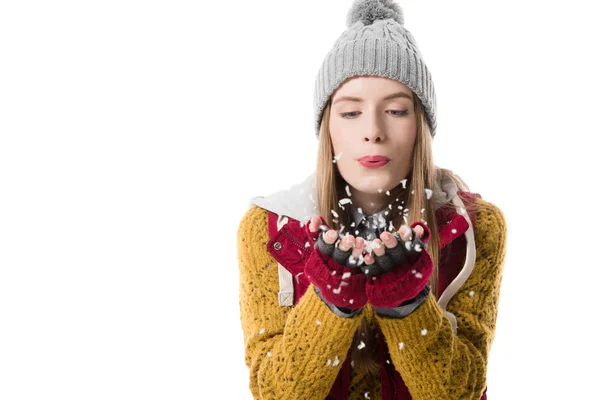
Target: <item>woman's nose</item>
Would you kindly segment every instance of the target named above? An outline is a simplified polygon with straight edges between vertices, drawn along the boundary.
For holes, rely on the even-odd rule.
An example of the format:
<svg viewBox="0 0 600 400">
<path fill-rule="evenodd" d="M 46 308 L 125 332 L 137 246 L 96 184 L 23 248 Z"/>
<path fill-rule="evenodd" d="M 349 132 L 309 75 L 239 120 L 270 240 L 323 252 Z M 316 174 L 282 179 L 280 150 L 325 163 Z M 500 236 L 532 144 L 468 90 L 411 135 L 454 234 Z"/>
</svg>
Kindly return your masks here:
<svg viewBox="0 0 600 400">
<path fill-rule="evenodd" d="M 366 136 L 365 135 L 364 141 L 367 142 L 372 141 L 376 142 L 380 142 L 383 141 L 383 135 L 379 134 L 374 134 Z"/>
</svg>

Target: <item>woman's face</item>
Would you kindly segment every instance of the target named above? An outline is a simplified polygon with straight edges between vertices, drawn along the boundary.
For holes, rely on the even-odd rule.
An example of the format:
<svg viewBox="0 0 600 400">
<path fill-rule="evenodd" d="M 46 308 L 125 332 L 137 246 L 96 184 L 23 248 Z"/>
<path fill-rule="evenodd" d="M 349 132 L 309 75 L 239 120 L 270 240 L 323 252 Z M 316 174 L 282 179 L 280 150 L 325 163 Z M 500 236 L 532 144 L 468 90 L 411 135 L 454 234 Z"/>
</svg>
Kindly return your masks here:
<svg viewBox="0 0 600 400">
<path fill-rule="evenodd" d="M 340 174 L 352 188 L 352 195 L 357 194 L 365 207 L 365 200 L 374 201 L 378 209 L 386 200 L 386 191 L 394 188 L 407 177 L 412 167 L 412 154 L 416 136 L 416 118 L 413 107 L 412 92 L 406 85 L 388 78 L 372 76 L 359 76 L 348 79 L 333 93 L 329 127 L 335 156 L 339 157 L 336 162 Z M 386 165 L 376 168 L 370 168 L 358 162 L 361 157 L 377 155 L 386 157 L 390 159 Z"/>
</svg>

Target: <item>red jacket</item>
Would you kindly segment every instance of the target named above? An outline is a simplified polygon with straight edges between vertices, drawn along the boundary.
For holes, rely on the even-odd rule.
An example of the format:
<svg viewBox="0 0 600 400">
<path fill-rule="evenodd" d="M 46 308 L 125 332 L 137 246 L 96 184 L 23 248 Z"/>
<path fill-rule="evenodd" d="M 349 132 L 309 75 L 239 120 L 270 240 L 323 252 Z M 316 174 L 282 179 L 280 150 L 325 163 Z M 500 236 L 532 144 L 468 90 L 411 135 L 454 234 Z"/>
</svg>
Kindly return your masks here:
<svg viewBox="0 0 600 400">
<path fill-rule="evenodd" d="M 300 224 L 305 222 L 289 217 L 287 223 L 278 230 L 277 221 L 279 216 L 275 212 L 268 211 L 269 231 L 270 239 L 267 244 L 267 249 L 270 253 L 294 278 L 294 287 L 293 304 L 297 303 L 309 286 L 309 282 L 302 273 L 304 269 L 302 252 L 310 252 L 304 245 L 308 240 Z M 469 224 L 463 215 L 459 214 L 450 208 L 441 208 L 436 211 L 439 235 L 440 261 L 438 276 L 438 298 L 459 273 L 465 260 L 466 248 L 466 239 L 464 233 L 469 228 Z M 386 360 L 391 360 L 383 334 L 379 331 L 380 343 L 380 352 L 379 356 L 382 396 L 382 400 L 413 400 L 399 373 L 391 362 L 387 364 Z M 333 386 L 326 400 L 344 400 L 348 398 L 348 389 L 350 381 L 350 358 L 348 354 Z M 479 194 L 458 190 L 457 194 L 465 204 L 472 201 L 477 197 L 482 198 Z M 475 214 L 470 210 L 468 214 L 474 229 L 475 223 Z M 483 392 L 481 400 L 487 400 L 487 386 Z M 458 234 L 449 234 L 454 229 L 458 230 Z"/>
</svg>

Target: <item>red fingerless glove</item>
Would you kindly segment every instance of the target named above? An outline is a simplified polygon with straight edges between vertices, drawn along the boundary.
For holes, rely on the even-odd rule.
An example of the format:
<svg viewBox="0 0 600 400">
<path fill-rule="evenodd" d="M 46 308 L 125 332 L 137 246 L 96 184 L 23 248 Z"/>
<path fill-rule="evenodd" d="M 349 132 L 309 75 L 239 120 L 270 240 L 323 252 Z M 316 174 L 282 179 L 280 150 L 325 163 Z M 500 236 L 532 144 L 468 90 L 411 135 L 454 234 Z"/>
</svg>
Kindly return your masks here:
<svg viewBox="0 0 600 400">
<path fill-rule="evenodd" d="M 379 308 L 393 308 L 397 307 L 407 300 L 411 300 L 419 294 L 428 283 L 433 271 L 433 262 L 429 254 L 424 248 L 419 252 L 413 252 L 409 253 L 405 262 L 392 270 L 384 273 L 376 277 L 368 279 L 366 285 L 366 295 L 370 304 Z M 419 220 L 410 225 L 412 229 L 419 224 L 425 231 L 421 239 L 422 243 L 428 243 L 430 236 L 430 231 L 428 227 Z M 399 241 L 398 245 L 405 245 L 406 242 Z"/>
<path fill-rule="evenodd" d="M 323 299 L 339 308 L 357 309 L 362 307 L 366 304 L 367 300 L 365 289 L 366 278 L 359 268 L 349 268 L 336 262 L 329 256 L 320 251 L 320 249 L 314 245 L 321 231 L 311 232 L 308 227 L 310 222 L 304 225 L 305 231 L 312 242 L 311 253 L 305 264 L 304 273 L 308 280 L 316 286 L 319 290 Z M 327 225 L 322 217 L 321 218 L 323 225 Z"/>
</svg>

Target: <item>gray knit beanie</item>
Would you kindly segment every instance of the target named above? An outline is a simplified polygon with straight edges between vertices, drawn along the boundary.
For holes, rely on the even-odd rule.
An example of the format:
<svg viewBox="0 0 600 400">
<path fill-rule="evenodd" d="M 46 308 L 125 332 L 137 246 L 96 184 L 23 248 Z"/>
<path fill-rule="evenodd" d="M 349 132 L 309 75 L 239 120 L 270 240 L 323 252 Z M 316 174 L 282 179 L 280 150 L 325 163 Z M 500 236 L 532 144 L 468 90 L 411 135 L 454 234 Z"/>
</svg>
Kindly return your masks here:
<svg viewBox="0 0 600 400">
<path fill-rule="evenodd" d="M 372 75 L 391 78 L 404 84 L 413 91 L 422 103 L 433 139 L 436 129 L 436 97 L 430 73 L 424 62 L 413 36 L 403 25 L 404 17 L 402 9 L 392 0 L 355 0 L 348 14 L 346 23 L 348 28 L 335 42 L 332 49 L 328 52 L 318 72 L 315 82 L 314 104 L 316 120 L 315 125 L 317 138 L 324 107 L 332 93 L 348 78 L 360 75 Z"/>
</svg>

